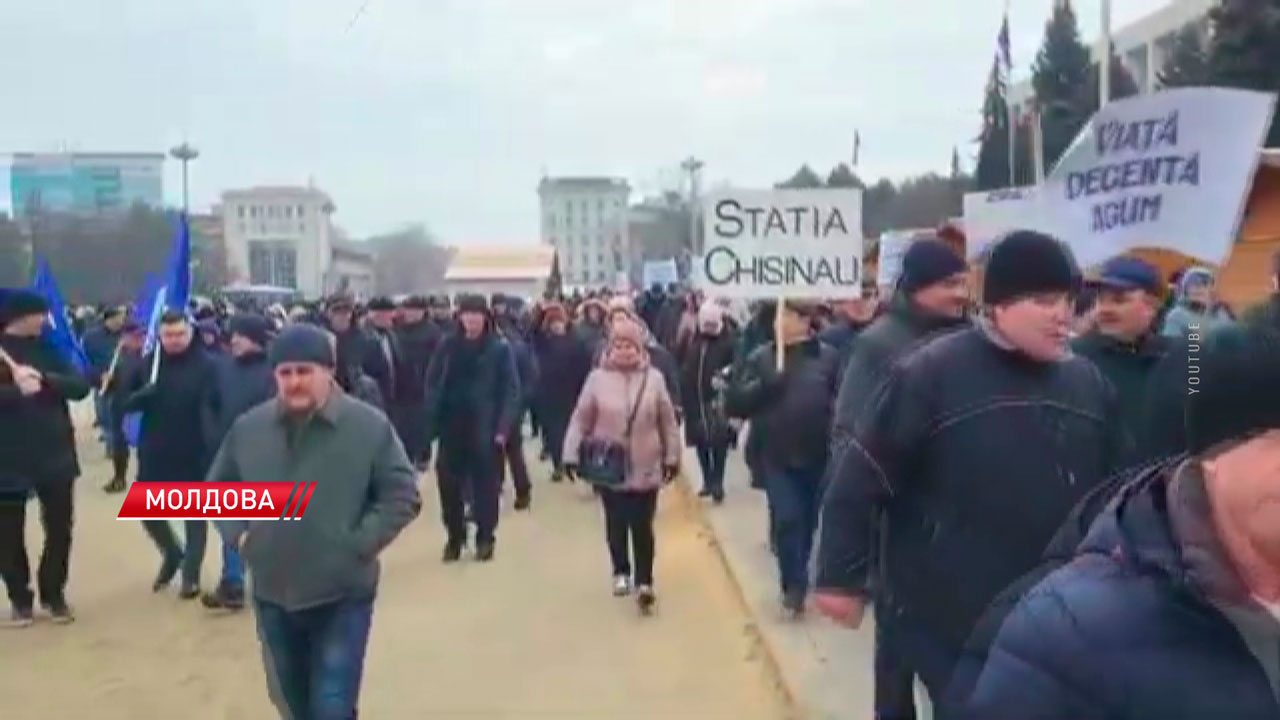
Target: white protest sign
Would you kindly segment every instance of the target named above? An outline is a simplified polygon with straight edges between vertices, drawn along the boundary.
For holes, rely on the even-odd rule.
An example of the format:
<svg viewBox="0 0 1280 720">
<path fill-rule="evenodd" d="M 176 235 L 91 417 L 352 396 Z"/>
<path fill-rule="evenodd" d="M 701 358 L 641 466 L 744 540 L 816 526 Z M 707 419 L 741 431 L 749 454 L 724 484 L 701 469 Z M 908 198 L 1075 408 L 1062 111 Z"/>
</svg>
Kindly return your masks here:
<svg viewBox="0 0 1280 720">
<path fill-rule="evenodd" d="M 918 236 L 913 232 L 887 231 L 881 234 L 878 245 L 877 274 L 877 286 L 882 290 L 890 290 L 895 286 L 901 274 L 903 257 L 911 244 Z"/>
<path fill-rule="evenodd" d="M 675 259 L 669 258 L 664 260 L 650 261 L 645 261 L 643 265 L 643 281 L 646 288 L 651 287 L 656 283 L 664 287 L 670 284 L 677 283 L 679 278 L 677 265 Z"/>
<path fill-rule="evenodd" d="M 694 276 L 699 278 L 706 295 L 741 298 L 787 298 L 805 299 L 862 297 L 862 191 L 846 188 L 819 189 L 721 190 L 705 196 L 703 210 L 706 251 Z"/>
<path fill-rule="evenodd" d="M 1053 224 L 1051 213 L 1043 211 L 1039 203 L 1040 198 L 1037 188 L 1026 187 L 965 194 L 963 201 L 963 218 L 967 257 L 971 260 L 979 258 L 997 240 L 1008 232 L 1019 229 L 1031 229 L 1058 235 L 1058 230 Z"/>
<path fill-rule="evenodd" d="M 1063 228 L 1061 237 L 1072 245 L 1081 266 L 1091 265 L 1138 246 L 1162 247 L 1220 265 L 1230 254 L 1275 105 L 1275 94 L 1222 88 L 1182 88 L 1118 101 L 1106 105 L 1092 118 L 1053 169 L 1042 190 L 1054 210 L 1055 224 Z"/>
</svg>

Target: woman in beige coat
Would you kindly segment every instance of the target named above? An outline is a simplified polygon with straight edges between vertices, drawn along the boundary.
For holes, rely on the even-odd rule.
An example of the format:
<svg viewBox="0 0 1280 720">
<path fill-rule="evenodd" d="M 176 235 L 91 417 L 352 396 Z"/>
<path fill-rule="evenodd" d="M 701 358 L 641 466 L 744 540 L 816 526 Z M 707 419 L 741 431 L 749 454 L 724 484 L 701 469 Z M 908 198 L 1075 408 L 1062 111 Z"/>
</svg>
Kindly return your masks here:
<svg viewBox="0 0 1280 720">
<path fill-rule="evenodd" d="M 578 467 L 580 445 L 586 437 L 621 444 L 628 449 L 628 464 L 624 483 L 616 488 L 603 488 L 600 493 L 603 504 L 608 545 L 613 567 L 615 596 L 628 595 L 634 587 L 641 611 L 649 611 L 656 598 L 653 588 L 654 522 L 659 489 L 677 475 L 681 446 L 674 406 L 659 371 L 651 366 L 645 347 L 645 331 L 633 321 L 620 320 L 613 325 L 600 366 L 588 376 L 567 431 L 563 455 L 565 472 L 572 478 Z M 628 438 L 627 425 L 634 409 L 635 418 Z"/>
</svg>

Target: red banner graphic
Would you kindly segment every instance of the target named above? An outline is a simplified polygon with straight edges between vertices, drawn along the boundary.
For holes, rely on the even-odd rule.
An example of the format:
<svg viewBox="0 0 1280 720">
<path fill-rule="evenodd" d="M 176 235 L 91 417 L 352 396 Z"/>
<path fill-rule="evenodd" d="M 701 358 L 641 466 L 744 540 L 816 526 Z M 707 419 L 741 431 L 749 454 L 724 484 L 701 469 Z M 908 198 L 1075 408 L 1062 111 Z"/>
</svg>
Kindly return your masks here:
<svg viewBox="0 0 1280 720">
<path fill-rule="evenodd" d="M 297 520 L 302 518 L 317 483 L 260 482 L 226 483 L 135 482 L 130 486 L 117 519 Z"/>
</svg>

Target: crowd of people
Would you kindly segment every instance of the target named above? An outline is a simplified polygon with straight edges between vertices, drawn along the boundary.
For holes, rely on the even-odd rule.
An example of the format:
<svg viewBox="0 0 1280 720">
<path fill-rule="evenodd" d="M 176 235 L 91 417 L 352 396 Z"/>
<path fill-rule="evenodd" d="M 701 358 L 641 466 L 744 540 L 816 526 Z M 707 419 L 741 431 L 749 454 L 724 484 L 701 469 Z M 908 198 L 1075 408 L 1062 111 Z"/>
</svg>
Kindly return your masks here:
<svg viewBox="0 0 1280 720">
<path fill-rule="evenodd" d="M 754 487 L 765 492 L 781 609 L 797 621 L 812 611 L 855 629 L 874 607 L 876 718 L 915 718 L 913 683 L 920 681 L 942 718 L 1277 717 L 1280 636 L 1280 431 L 1280 256 L 1272 272 L 1278 293 L 1238 319 L 1216 299 L 1213 273 L 1196 267 L 1168 279 L 1139 257 L 1119 256 L 1084 278 L 1066 243 L 1025 230 L 997 241 L 977 275 L 946 241 L 924 238 L 909 246 L 896 285 L 849 300 L 760 302 L 746 307 L 676 286 L 529 300 L 502 296 L 347 298 L 258 312 L 219 305 L 165 312 L 146 355 L 147 331 L 125 307 L 105 307 L 81 331 L 90 371 L 80 375 L 40 337 L 49 305 L 34 292 L 9 293 L 0 314 L 0 558 L 15 626 L 31 625 L 37 598 L 58 623 L 74 619 L 66 598 L 73 482 L 80 473 L 67 403 L 91 396 L 113 472 L 104 491 L 127 489 L 131 438 L 136 445 L 137 481 L 311 480 L 320 483 L 303 523 L 216 523 L 223 567 L 216 587 L 200 588 L 207 523 L 188 521 L 181 542 L 166 521 L 143 522 L 160 555 L 155 592 L 179 579 L 178 595 L 221 611 L 246 607 L 246 576 L 268 662 L 271 696 L 286 717 L 352 717 L 378 576 L 377 556 L 419 512 L 418 477 L 434 467 L 444 535 L 442 562 L 494 560 L 506 477 L 510 473 L 514 511 L 530 511 L 540 470 L 526 461 L 525 440 L 538 443 L 548 482 L 586 481 L 601 498 L 613 592 L 648 612 L 656 602 L 654 521 L 659 491 L 681 474 L 684 447 L 698 460 L 699 494 L 713 507 L 726 501 L 728 454 L 740 447 Z M 39 501 L 47 540 L 33 594 L 22 528 L 28 496 Z"/>
</svg>

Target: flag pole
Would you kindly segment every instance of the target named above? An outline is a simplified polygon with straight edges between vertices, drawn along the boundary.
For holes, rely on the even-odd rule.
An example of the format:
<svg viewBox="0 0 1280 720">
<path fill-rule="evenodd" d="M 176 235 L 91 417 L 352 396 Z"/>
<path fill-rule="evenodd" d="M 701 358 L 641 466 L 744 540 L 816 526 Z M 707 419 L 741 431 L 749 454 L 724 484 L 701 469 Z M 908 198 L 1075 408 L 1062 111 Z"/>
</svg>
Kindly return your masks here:
<svg viewBox="0 0 1280 720">
<path fill-rule="evenodd" d="M 1099 108 L 1103 107 L 1109 102 L 1111 94 L 1110 83 L 1111 78 L 1110 68 L 1112 49 L 1111 24 L 1111 0 L 1101 0 L 1101 48 L 1099 60 Z"/>
</svg>

